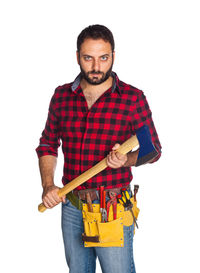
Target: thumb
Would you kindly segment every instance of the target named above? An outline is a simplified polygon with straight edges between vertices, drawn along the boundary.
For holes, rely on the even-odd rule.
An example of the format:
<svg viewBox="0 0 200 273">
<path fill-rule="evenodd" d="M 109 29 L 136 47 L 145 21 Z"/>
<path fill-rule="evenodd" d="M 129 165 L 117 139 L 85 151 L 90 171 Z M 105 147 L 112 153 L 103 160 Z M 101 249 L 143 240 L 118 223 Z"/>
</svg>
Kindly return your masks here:
<svg viewBox="0 0 200 273">
<path fill-rule="evenodd" d="M 64 197 L 61 197 L 63 203 L 67 202 L 66 201 L 66 196 L 62 196 Z"/>
<path fill-rule="evenodd" d="M 118 144 L 117 142 L 112 148 L 112 150 L 117 150 L 120 146 L 119 142 Z"/>
</svg>

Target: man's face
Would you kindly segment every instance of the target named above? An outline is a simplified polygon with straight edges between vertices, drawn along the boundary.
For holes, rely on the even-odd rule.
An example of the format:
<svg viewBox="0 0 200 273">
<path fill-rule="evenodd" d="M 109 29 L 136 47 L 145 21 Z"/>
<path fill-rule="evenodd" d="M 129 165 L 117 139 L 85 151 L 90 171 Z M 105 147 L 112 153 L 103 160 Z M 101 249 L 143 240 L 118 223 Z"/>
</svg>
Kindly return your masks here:
<svg viewBox="0 0 200 273">
<path fill-rule="evenodd" d="M 77 52 L 77 60 L 80 67 L 83 78 L 89 83 L 93 85 L 97 85 L 102 83 L 107 80 L 110 76 L 111 75 L 114 58 L 114 51 L 112 54 L 112 50 L 110 42 L 106 42 L 102 39 L 95 40 L 90 38 L 85 40 L 82 44 L 80 49 L 80 53 Z"/>
</svg>

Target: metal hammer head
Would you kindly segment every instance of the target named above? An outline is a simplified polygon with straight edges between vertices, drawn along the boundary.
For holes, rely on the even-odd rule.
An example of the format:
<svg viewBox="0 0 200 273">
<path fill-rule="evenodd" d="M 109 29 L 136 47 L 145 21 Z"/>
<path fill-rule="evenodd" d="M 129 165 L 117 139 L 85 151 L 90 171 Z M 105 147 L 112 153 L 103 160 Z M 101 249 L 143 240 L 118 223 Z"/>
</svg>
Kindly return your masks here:
<svg viewBox="0 0 200 273">
<path fill-rule="evenodd" d="M 139 185 L 134 185 L 134 201 L 136 201 L 136 197 L 139 187 Z"/>
<path fill-rule="evenodd" d="M 134 191 L 138 191 L 139 187 L 139 185 L 134 185 Z"/>
<path fill-rule="evenodd" d="M 155 147 L 152 142 L 151 135 L 149 129 L 150 128 L 146 125 L 145 125 L 136 131 L 136 135 L 140 145 L 138 157 L 136 164 L 136 166 L 139 166 L 146 163 L 154 158 L 158 155 L 158 153 L 155 148 Z"/>
</svg>

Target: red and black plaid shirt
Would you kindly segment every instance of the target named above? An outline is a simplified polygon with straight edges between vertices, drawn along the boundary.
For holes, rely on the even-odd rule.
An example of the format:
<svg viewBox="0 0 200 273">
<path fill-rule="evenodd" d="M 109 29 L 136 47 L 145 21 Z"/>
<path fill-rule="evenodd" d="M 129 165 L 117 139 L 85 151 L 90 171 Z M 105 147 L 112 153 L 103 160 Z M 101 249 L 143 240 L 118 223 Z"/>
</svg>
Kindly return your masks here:
<svg viewBox="0 0 200 273">
<path fill-rule="evenodd" d="M 64 185 L 106 157 L 116 142 L 121 144 L 133 135 L 135 131 L 144 125 L 148 125 L 149 127 L 153 142 L 159 154 L 153 161 L 157 161 L 161 154 L 161 147 L 152 118 L 151 112 L 146 99 L 142 91 L 119 80 L 116 73 L 112 72 L 113 80 L 114 78 L 112 87 L 105 91 L 89 110 L 82 90 L 80 86 L 81 75 L 78 76 L 73 83 L 67 84 L 57 87 L 50 103 L 48 117 L 45 128 L 40 139 L 40 144 L 36 150 L 39 157 L 46 155 L 50 155 L 57 156 L 57 150 L 60 145 L 60 139 L 62 142 L 62 148 L 64 155 L 64 172 L 62 180 Z M 122 167 L 117 169 L 107 168 L 77 188 L 78 190 L 88 188 L 98 188 L 101 184 L 107 188 L 120 187 L 130 184 L 132 177 L 131 167 Z"/>
</svg>

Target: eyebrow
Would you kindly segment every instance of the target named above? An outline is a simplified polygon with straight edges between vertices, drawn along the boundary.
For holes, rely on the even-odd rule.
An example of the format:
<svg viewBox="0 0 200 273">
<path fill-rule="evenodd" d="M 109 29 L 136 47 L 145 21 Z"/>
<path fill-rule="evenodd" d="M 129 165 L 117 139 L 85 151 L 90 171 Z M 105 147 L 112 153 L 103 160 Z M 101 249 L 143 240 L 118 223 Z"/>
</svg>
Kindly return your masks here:
<svg viewBox="0 0 200 273">
<path fill-rule="evenodd" d="M 108 56 L 112 55 L 112 53 L 108 54 L 107 52 L 106 54 L 104 54 L 98 57 L 101 57 Z M 84 57 L 93 57 L 93 56 L 86 54 L 81 55 Z"/>
</svg>

